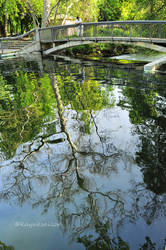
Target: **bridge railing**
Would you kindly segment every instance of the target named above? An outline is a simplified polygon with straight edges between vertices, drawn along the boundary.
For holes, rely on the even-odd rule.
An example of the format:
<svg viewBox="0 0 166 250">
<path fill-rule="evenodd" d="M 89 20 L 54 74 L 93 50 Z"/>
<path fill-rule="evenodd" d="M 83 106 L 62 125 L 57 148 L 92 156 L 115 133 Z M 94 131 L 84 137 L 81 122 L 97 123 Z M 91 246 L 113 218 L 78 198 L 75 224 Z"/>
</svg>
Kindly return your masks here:
<svg viewBox="0 0 166 250">
<path fill-rule="evenodd" d="M 88 23 L 83 23 L 82 22 L 80 35 L 84 37 L 127 37 L 131 38 L 135 37 L 139 38 L 145 38 L 149 39 L 153 38 L 166 39 L 166 21 L 110 21 L 108 22 L 100 22 L 94 23 L 96 22 Z M 65 40 L 69 38 L 76 37 L 77 35 L 77 30 L 78 26 L 75 24 L 71 25 L 57 26 L 52 27 L 44 28 L 39 29 L 39 33 L 40 41 L 45 42 L 49 42 Z"/>
<path fill-rule="evenodd" d="M 15 49 L 17 46 L 17 48 L 22 47 L 21 44 L 21 42 L 23 46 L 24 43 L 22 42 L 27 41 L 31 41 L 36 40 L 36 33 L 37 35 L 36 29 L 32 29 L 34 30 L 28 31 L 28 32 L 21 35 L 14 36 L 8 37 L 1 37 L 0 40 L 0 49 L 3 54 L 3 52 L 4 50 L 9 49 Z"/>
</svg>

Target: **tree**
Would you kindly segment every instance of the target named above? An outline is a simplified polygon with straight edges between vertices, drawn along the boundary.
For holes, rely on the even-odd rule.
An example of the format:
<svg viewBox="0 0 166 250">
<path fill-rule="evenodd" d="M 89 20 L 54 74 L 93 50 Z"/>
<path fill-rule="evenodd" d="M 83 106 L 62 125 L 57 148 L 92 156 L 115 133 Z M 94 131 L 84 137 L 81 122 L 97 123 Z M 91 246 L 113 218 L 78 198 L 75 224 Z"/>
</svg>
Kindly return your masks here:
<svg viewBox="0 0 166 250">
<path fill-rule="evenodd" d="M 121 20 L 146 20 L 165 19 L 165 13 L 164 15 L 166 8 L 165 1 L 163 0 L 145 0 L 141 1 L 135 0 L 124 0 L 123 2 L 122 0 L 121 15 Z"/>
<path fill-rule="evenodd" d="M 0 242 L 0 249 L 3 250 L 14 250 L 14 247 L 12 246 L 8 246 L 4 243 L 1 241 Z"/>
<path fill-rule="evenodd" d="M 0 88 L 2 100 L 1 99 L 0 118 L 0 122 L 1 126 L 0 130 L 1 134 L 0 139 L 0 146 L 1 150 L 5 153 L 7 159 L 14 155 L 17 148 L 20 144 L 31 140 L 36 135 L 40 132 L 46 121 L 50 121 L 53 116 L 53 111 L 52 107 L 55 106 L 54 101 L 54 96 L 51 88 L 49 79 L 47 75 L 43 77 L 39 78 L 35 73 L 28 74 L 21 71 L 14 75 L 12 74 L 13 81 L 12 82 L 12 88 L 7 83 L 7 79 L 4 79 L 1 75 L 0 80 Z M 45 128 L 47 132 L 47 127 L 45 127 Z M 8 148 L 7 145 L 11 145 Z"/>
<path fill-rule="evenodd" d="M 126 150 L 118 150 L 115 146 L 112 139 L 112 131 L 107 127 L 107 132 L 97 127 L 97 120 L 101 119 L 108 110 L 111 91 L 103 83 L 102 87 L 95 81 L 88 81 L 86 73 L 89 71 L 92 80 L 94 77 L 94 71 L 92 67 L 85 67 L 85 74 L 84 83 L 76 79 L 80 66 L 66 65 L 62 64 L 59 70 L 55 67 L 57 73 L 50 76 L 52 80 L 52 85 L 55 92 L 56 111 L 54 119 L 58 127 L 58 132 L 44 137 L 41 133 L 37 135 L 25 144 L 22 144 L 20 148 L 9 161 L 6 160 L 1 163 L 2 171 L 3 186 L 0 191 L 0 199 L 5 201 L 14 200 L 15 204 L 21 205 L 25 202 L 31 204 L 33 208 L 40 207 L 46 213 L 50 208 L 55 210 L 58 222 L 65 234 L 66 238 L 70 237 L 73 242 L 78 241 L 90 249 L 129 249 L 129 244 L 125 236 L 123 239 L 123 233 L 133 222 L 134 226 L 141 220 L 145 220 L 149 226 L 152 221 L 161 217 L 165 210 L 165 195 L 158 196 L 146 188 L 142 177 L 131 174 L 131 179 L 126 186 L 119 183 L 119 174 L 123 169 L 121 177 L 124 178 L 125 173 L 130 174 L 131 170 L 137 168 L 136 163 L 133 157 L 131 165 L 128 169 L 128 160 Z M 29 108 L 30 105 L 34 107 L 39 114 L 43 109 L 37 106 L 42 106 L 42 102 L 36 100 L 46 97 L 39 90 L 44 81 L 43 92 L 48 91 L 48 95 L 52 94 L 49 88 L 48 74 L 36 81 L 35 75 L 29 78 L 29 84 L 21 73 L 17 84 L 12 84 L 10 88 L 4 89 L 4 97 L 6 97 L 3 108 L 12 111 L 12 106 L 6 100 L 12 101 L 13 96 L 17 101 L 18 105 L 14 105 L 14 109 Z M 81 133 L 78 127 L 82 127 L 82 120 L 79 124 L 79 118 L 82 111 L 92 111 L 95 116 L 89 120 L 91 126 L 95 124 L 96 130 L 82 136 L 80 142 L 78 139 Z M 141 241 L 142 249 L 153 247 L 153 239 L 146 238 L 145 245 Z M 165 114 L 165 100 L 158 100 L 159 107 L 155 106 L 161 113 Z M 104 133 L 107 135 L 105 141 L 95 140 L 99 138 Z M 145 115 L 141 114 L 140 124 L 144 126 Z M 151 104 L 151 98 L 142 98 L 146 104 Z M 109 76 L 115 77 L 113 70 L 109 68 Z M 102 147 L 104 142 L 107 146 L 105 155 Z M 131 92 L 127 92 L 129 100 L 131 97 Z M 161 126 L 165 129 L 166 126 L 164 121 Z M 162 133 L 164 143 L 166 134 Z M 101 112 L 101 117 L 97 117 L 97 113 Z M 37 97 L 34 101 L 32 92 Z M 136 104 L 130 100 L 139 111 Z M 58 140 L 61 136 L 65 140 Z M 71 142 L 72 138 L 76 147 Z M 6 171 L 7 166 L 11 171 Z M 97 72 L 100 70 L 106 70 L 97 68 Z M 93 99 L 88 101 L 88 92 L 90 99 Z M 140 103 L 140 97 L 136 101 Z M 109 114 L 110 120 L 107 121 L 113 121 Z M 94 102 L 95 98 L 99 104 Z M 31 88 L 28 94 L 28 87 Z M 27 123 L 31 124 L 30 119 Z M 81 103 L 82 99 L 85 105 Z M 16 89 L 12 89 L 13 85 Z M 135 94 L 132 98 L 136 98 Z M 73 124 L 77 126 L 72 127 Z M 161 243 L 163 243 L 163 237 Z"/>
<path fill-rule="evenodd" d="M 109 0 L 105 0 L 103 1 L 99 1 L 98 5 L 99 11 L 99 20 L 102 21 L 112 21 L 120 19 L 121 13 L 121 0 L 117 0 L 113 1 Z"/>
<path fill-rule="evenodd" d="M 166 168 L 165 164 L 166 160 L 166 121 L 165 114 L 166 104 L 166 96 L 163 95 L 163 92 L 160 93 L 160 91 L 155 84 L 152 85 L 150 91 L 148 88 L 140 90 L 140 85 L 138 89 L 130 87 L 125 87 L 123 90 L 124 98 L 118 103 L 122 108 L 126 108 L 126 103 L 128 108 L 129 112 L 130 121 L 136 125 L 135 131 L 139 136 L 141 142 L 136 153 L 136 160 L 140 167 L 144 177 L 144 181 L 146 185 L 146 188 L 152 191 L 158 195 L 166 192 L 166 185 L 165 181 L 166 175 Z"/>
<path fill-rule="evenodd" d="M 0 32 L 2 36 L 8 36 L 6 35 L 12 31 L 16 32 L 20 32 L 20 23 L 22 19 L 22 12 L 26 11 L 25 10 L 25 6 L 24 3 L 20 0 L 5 0 L 7 1 L 0 0 Z"/>
</svg>

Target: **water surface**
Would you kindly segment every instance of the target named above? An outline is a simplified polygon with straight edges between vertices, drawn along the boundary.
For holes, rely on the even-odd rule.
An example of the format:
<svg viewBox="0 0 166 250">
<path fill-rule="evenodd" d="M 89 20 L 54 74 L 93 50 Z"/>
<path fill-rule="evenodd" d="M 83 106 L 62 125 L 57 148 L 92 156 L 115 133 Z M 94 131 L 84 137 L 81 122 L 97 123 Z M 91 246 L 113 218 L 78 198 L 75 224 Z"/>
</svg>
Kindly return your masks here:
<svg viewBox="0 0 166 250">
<path fill-rule="evenodd" d="M 119 65 L 81 60 L 76 61 L 57 59 L 45 59 L 37 58 L 32 60 L 17 59 L 6 61 L 0 64 L 0 220 L 0 240 L 3 247 L 12 246 L 8 249 L 23 250 L 107 249 L 164 249 L 166 238 L 166 146 L 166 74 L 145 74 L 142 67 L 133 66 L 124 68 Z"/>
</svg>

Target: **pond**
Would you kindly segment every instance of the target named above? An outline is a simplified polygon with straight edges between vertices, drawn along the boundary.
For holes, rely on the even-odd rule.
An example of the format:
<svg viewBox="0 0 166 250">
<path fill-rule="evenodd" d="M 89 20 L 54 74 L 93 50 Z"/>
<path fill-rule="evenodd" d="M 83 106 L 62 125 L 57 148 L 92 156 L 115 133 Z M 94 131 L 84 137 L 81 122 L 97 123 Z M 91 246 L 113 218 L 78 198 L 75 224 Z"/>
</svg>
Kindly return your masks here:
<svg viewBox="0 0 166 250">
<path fill-rule="evenodd" d="M 40 250 L 127 249 L 164 249 L 166 242 L 166 97 L 166 75 L 161 73 L 150 74 L 144 73 L 142 65 L 106 63 L 78 59 L 73 60 L 69 58 L 42 58 L 37 56 L 32 59 L 12 59 L 1 62 L 0 67 L 0 230 L 0 245 L 2 249 L 29 250 Z"/>
</svg>

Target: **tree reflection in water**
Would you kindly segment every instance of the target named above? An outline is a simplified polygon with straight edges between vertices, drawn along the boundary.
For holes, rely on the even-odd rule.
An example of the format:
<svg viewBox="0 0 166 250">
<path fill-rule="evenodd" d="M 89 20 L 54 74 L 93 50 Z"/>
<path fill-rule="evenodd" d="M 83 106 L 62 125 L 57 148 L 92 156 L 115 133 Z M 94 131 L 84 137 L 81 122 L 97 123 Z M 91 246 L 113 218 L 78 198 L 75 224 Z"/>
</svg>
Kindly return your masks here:
<svg viewBox="0 0 166 250">
<path fill-rule="evenodd" d="M 6 161 L 1 163 L 1 172 L 4 187 L 1 191 L 0 198 L 6 200 L 14 200 L 20 205 L 29 200 L 34 208 L 41 207 L 44 213 L 47 213 L 51 207 L 55 208 L 55 212 L 59 223 L 62 227 L 63 232 L 69 234 L 71 241 L 76 241 L 81 243 L 88 249 L 130 249 L 129 244 L 123 237 L 123 230 L 126 224 L 130 223 L 134 223 L 141 218 L 149 225 L 157 218 L 162 215 L 165 216 L 165 211 L 166 197 L 164 193 L 161 197 L 151 188 L 147 184 L 145 171 L 143 169 L 144 181 L 138 171 L 138 167 L 136 163 L 145 164 L 147 160 L 141 155 L 148 148 L 142 131 L 142 149 L 137 154 L 136 161 L 132 153 L 118 149 L 109 134 L 105 135 L 100 132 L 99 126 L 97 120 L 104 107 L 114 108 L 114 99 L 110 104 L 109 95 L 105 92 L 100 92 L 96 83 L 89 101 L 90 94 L 86 95 L 84 91 L 84 85 L 77 87 L 75 81 L 72 87 L 74 92 L 68 92 L 60 76 L 53 74 L 50 76 L 52 87 L 54 91 L 59 119 L 54 123 L 57 126 L 53 134 L 44 136 L 40 135 L 30 142 L 26 142 L 18 148 L 14 157 Z M 147 236 L 140 249 L 155 249 L 155 243 Z M 81 128 L 75 136 L 73 132 L 76 127 Z M 72 85 L 71 79 L 67 78 L 65 81 Z M 126 183 L 123 179 L 123 175 L 126 175 Z M 86 90 L 89 85 L 85 80 Z M 118 182 L 118 175 L 122 183 Z M 72 117 L 77 117 L 76 122 Z"/>
<path fill-rule="evenodd" d="M 12 246 L 8 246 L 1 241 L 0 242 L 0 249 L 3 250 L 14 250 L 14 247 Z"/>
</svg>

